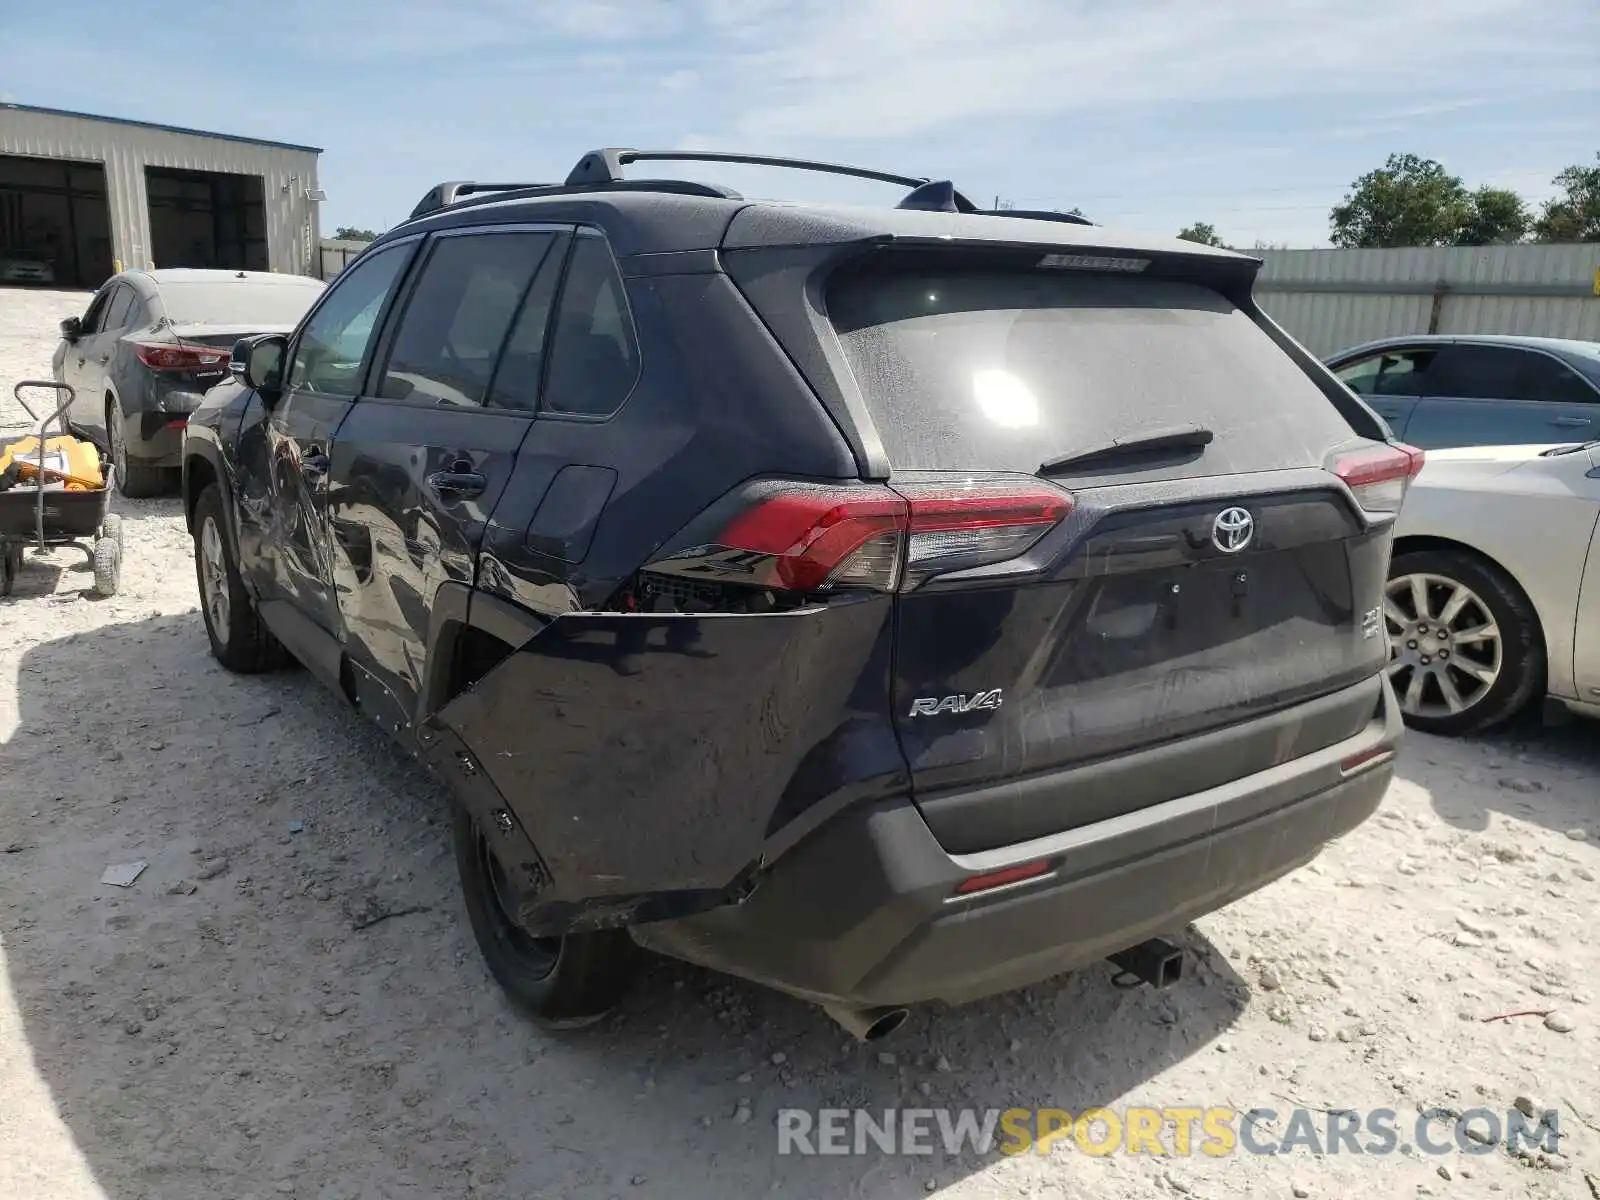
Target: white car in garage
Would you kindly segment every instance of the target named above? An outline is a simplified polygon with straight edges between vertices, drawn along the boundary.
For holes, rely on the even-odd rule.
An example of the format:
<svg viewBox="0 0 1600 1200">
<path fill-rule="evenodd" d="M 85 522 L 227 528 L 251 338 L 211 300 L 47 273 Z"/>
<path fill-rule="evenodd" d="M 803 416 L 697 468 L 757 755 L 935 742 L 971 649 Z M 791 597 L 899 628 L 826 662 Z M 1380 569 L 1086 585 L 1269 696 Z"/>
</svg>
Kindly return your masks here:
<svg viewBox="0 0 1600 1200">
<path fill-rule="evenodd" d="M 1543 696 L 1586 716 L 1600 714 L 1600 442 L 1547 446 L 1509 446 L 1432 450 L 1407 496 L 1398 523 L 1385 602 L 1386 623 L 1392 651 L 1391 677 L 1407 723 L 1419 729 L 1448 736 L 1479 732 L 1506 721 Z"/>
</svg>

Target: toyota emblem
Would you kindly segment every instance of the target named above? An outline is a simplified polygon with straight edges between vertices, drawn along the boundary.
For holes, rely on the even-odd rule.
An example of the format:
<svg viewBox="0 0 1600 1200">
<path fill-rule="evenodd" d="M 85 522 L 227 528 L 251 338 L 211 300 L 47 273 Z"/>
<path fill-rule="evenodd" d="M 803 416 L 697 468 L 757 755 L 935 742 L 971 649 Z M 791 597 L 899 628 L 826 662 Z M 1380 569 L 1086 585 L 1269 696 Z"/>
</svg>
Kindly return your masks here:
<svg viewBox="0 0 1600 1200">
<path fill-rule="evenodd" d="M 1238 553 L 1246 548 L 1253 539 L 1255 524 L 1252 514 L 1242 507 L 1230 507 L 1218 514 L 1213 523 L 1212 540 L 1217 549 L 1226 554 Z"/>
</svg>

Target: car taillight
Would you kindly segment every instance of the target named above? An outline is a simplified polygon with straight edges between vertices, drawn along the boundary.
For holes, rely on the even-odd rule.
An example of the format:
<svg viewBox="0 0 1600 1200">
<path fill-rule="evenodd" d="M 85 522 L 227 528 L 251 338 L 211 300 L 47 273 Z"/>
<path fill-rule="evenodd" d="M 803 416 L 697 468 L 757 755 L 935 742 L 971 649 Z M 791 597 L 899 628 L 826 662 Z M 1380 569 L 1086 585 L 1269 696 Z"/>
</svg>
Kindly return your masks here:
<svg viewBox="0 0 1600 1200">
<path fill-rule="evenodd" d="M 1330 468 L 1349 488 L 1363 510 L 1373 514 L 1389 514 L 1398 512 L 1410 483 L 1422 469 L 1426 458 L 1423 450 L 1399 443 L 1384 443 L 1336 456 Z"/>
<path fill-rule="evenodd" d="M 216 368 L 226 363 L 231 355 L 228 350 L 193 347 L 166 343 L 133 342 L 137 357 L 146 366 L 157 371 L 196 371 Z"/>
<path fill-rule="evenodd" d="M 723 548 L 759 555 L 769 561 L 746 564 L 751 574 L 772 585 L 805 592 L 852 586 L 887 591 L 912 589 L 934 574 L 999 563 L 1021 556 L 1072 510 L 1071 497 L 1050 485 L 974 483 L 970 485 L 926 484 L 795 487 L 765 498 L 731 522 L 716 541 Z"/>
</svg>

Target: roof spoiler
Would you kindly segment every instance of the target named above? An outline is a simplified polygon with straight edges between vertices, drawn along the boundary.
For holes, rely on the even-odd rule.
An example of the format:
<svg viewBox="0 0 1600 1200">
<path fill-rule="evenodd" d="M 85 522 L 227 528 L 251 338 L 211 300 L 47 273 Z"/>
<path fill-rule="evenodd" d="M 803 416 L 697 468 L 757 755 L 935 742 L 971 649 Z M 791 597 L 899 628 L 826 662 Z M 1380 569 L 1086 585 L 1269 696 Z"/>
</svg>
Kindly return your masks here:
<svg viewBox="0 0 1600 1200">
<path fill-rule="evenodd" d="M 624 177 L 623 168 L 635 162 L 672 161 L 719 163 L 776 167 L 858 178 L 904 186 L 911 191 L 896 207 L 909 210 L 936 211 L 1090 224 L 1089 220 L 1076 213 L 981 209 L 951 183 L 823 161 L 730 152 L 684 150 L 654 151 L 612 147 L 591 151 L 578 160 L 562 184 L 445 181 L 430 189 L 411 211 L 410 220 L 470 199 L 511 198 L 507 193 L 532 194 L 567 194 L 600 190 L 659 191 L 740 199 L 739 194 L 718 186 L 675 180 L 631 180 Z"/>
</svg>

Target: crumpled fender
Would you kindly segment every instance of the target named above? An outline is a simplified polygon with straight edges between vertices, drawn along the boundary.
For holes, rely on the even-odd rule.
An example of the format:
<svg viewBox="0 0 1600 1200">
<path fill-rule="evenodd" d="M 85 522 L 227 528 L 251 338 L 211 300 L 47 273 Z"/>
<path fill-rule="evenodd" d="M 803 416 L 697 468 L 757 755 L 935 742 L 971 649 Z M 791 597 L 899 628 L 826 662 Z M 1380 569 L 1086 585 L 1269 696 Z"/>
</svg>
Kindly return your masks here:
<svg viewBox="0 0 1600 1200">
<path fill-rule="evenodd" d="M 809 814 L 813 819 L 853 798 L 905 785 L 906 771 L 889 717 L 887 698 L 892 602 L 886 595 L 778 613 L 729 615 L 574 613 L 558 616 L 423 724 L 423 751 L 491 836 L 522 895 L 523 922 L 536 932 L 560 932 L 670 918 L 736 901 L 756 885 L 774 829 Z"/>
</svg>

